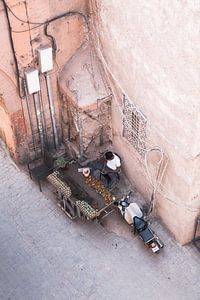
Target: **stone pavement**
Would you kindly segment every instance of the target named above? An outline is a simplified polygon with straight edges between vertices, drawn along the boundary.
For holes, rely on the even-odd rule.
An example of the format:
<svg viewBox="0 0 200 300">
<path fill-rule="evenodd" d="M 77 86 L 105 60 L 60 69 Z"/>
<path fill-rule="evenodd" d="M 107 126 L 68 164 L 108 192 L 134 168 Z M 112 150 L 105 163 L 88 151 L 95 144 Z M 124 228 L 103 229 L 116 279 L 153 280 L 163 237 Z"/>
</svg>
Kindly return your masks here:
<svg viewBox="0 0 200 300">
<path fill-rule="evenodd" d="M 156 220 L 152 225 L 164 241 L 166 246 L 159 255 L 154 255 L 144 247 L 138 237 L 133 236 L 130 229 L 116 212 L 112 218 L 117 229 L 109 226 L 109 222 L 105 221 L 105 227 L 91 222 L 82 223 L 80 220 L 74 221 L 69 220 L 57 206 L 51 193 L 46 190 L 41 194 L 37 185 L 31 181 L 26 173 L 18 169 L 8 156 L 1 146 L 0 151 L 0 268 L 0 299 L 34 300 L 73 299 L 82 300 L 86 299 L 93 300 L 122 300 L 143 299 L 166 300 L 189 300 L 200 300 L 200 268 L 199 263 L 200 255 L 193 246 L 182 247 L 176 243 L 167 231 Z"/>
</svg>

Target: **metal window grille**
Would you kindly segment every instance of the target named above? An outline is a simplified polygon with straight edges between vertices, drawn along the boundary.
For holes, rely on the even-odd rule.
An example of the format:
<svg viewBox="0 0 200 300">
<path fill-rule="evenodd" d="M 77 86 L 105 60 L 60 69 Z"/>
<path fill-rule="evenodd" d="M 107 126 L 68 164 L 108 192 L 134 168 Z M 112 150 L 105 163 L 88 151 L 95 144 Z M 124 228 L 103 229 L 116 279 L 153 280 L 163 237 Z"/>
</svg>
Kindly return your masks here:
<svg viewBox="0 0 200 300">
<path fill-rule="evenodd" d="M 124 94 L 123 101 L 123 135 L 134 147 L 141 155 L 145 155 L 144 154 L 146 147 L 145 143 L 146 137 L 146 128 L 147 122 L 146 118 L 140 110 L 131 102 L 127 99 L 125 95 Z"/>
</svg>

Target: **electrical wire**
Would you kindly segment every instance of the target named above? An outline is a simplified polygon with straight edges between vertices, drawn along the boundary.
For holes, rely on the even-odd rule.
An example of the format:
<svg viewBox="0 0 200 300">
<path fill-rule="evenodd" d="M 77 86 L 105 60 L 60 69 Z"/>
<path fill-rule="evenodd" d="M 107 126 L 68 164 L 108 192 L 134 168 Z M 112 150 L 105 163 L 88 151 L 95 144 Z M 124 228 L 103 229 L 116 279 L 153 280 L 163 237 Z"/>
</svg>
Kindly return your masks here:
<svg viewBox="0 0 200 300">
<path fill-rule="evenodd" d="M 155 182 L 152 181 L 151 178 L 148 166 L 148 156 L 150 152 L 155 151 L 159 151 L 161 153 L 161 157 L 159 161 L 158 160 L 157 165 L 159 165 L 160 166 L 162 162 L 164 157 L 164 153 L 162 149 L 158 146 L 155 146 L 151 148 L 146 150 L 146 153 L 144 159 L 144 163 L 146 167 L 147 174 L 149 178 L 149 180 L 153 188 L 155 188 L 156 187 Z"/>
<path fill-rule="evenodd" d="M 52 48 L 53 50 L 53 55 L 55 61 L 56 58 L 56 54 L 57 48 L 56 41 L 54 37 L 48 33 L 48 27 L 49 23 L 47 23 L 46 25 L 45 23 L 44 31 L 45 35 L 49 38 L 51 39 Z"/>
<path fill-rule="evenodd" d="M 153 146 L 145 140 L 138 136 L 138 134 L 132 127 L 129 123 L 129 121 L 127 117 L 125 115 L 123 110 L 120 106 L 118 102 L 118 101 L 115 100 L 116 99 L 119 97 L 115 94 L 113 87 L 112 90 L 112 94 L 114 95 L 115 105 L 116 104 L 119 111 L 122 117 L 124 122 L 126 122 L 126 125 L 132 133 L 136 136 L 137 136 L 137 140 L 141 143 L 139 144 L 144 144 L 148 146 L 150 148 Z M 147 151 L 147 148 L 141 147 L 143 146 L 138 145 L 138 148 L 143 151 Z M 134 112 L 136 112 L 136 111 L 143 116 L 143 113 L 138 109 L 136 107 Z M 125 95 L 125 94 L 122 95 L 126 97 L 127 102 L 128 100 L 130 104 L 131 103 L 132 103 Z M 108 74 L 107 77 L 108 79 Z M 105 71 L 105 68 L 104 69 Z M 108 80 L 109 82 L 109 79 Z M 124 91 L 123 92 L 124 94 Z"/>
<path fill-rule="evenodd" d="M 110 76 L 115 83 L 115 84 L 122 93 L 122 94 L 126 95 L 127 99 L 130 99 L 130 98 L 124 90 L 119 82 L 113 73 L 108 65 L 104 56 L 100 48 L 99 35 L 94 27 L 93 28 L 94 33 L 95 31 L 95 35 L 96 39 L 94 38 L 91 29 L 89 32 L 90 35 L 89 35 L 98 55 L 100 60 L 102 63 L 104 70 L 107 75 L 108 82 L 110 82 Z M 114 96 L 115 103 L 118 108 L 120 112 L 123 117 L 123 112 L 119 104 L 116 100 L 118 97 L 117 95 L 115 98 Z M 175 148 L 175 145 L 170 142 L 166 137 L 162 135 L 162 136 L 167 142 L 169 144 L 174 148 Z M 156 129 L 155 127 L 148 123 L 151 128 Z M 148 142 L 146 140 L 145 142 L 146 146 Z M 112 93 L 113 91 L 113 86 L 112 88 Z M 151 147 L 150 143 L 149 146 L 150 147 Z M 130 100 L 128 101 L 132 102 Z M 97 39 L 97 44 L 96 42 Z"/>
<path fill-rule="evenodd" d="M 17 83 L 19 96 L 21 99 L 24 98 L 24 95 L 21 95 L 20 80 L 20 76 L 18 63 L 15 51 L 14 42 L 13 43 L 12 33 L 17 33 L 28 32 L 41 26 L 46 25 L 44 29 L 44 32 L 47 37 L 51 39 L 51 40 L 54 56 L 55 59 L 57 47 L 55 39 L 52 35 L 48 34 L 48 25 L 58 19 L 65 18 L 63 17 L 69 16 L 78 15 L 82 17 L 87 25 L 87 29 L 89 26 L 87 18 L 83 13 L 75 11 L 70 11 L 62 14 L 58 16 L 52 18 L 42 23 L 32 22 L 26 21 L 16 16 L 7 4 L 5 0 L 2 0 L 7 19 L 8 24 L 10 41 L 14 59 L 16 68 L 17 78 Z M 31 28 L 30 27 L 26 30 L 22 30 L 18 31 L 16 30 L 12 30 L 9 17 L 8 10 L 12 13 L 12 15 L 16 18 L 21 22 L 23 22 L 29 24 L 38 25 Z"/>
<path fill-rule="evenodd" d="M 100 49 L 96 44 L 92 36 L 91 29 L 90 32 L 90 36 L 92 40 L 96 50 L 97 50 L 97 53 L 99 53 L 101 58 L 100 59 L 104 66 L 105 73 L 107 74 L 108 82 L 110 81 L 109 76 L 107 73 L 108 72 L 118 87 L 121 91 L 123 95 L 126 95 L 126 99 L 131 103 L 130 99 L 119 83 L 115 76 L 110 69 Z M 140 138 L 137 133 L 129 124 L 129 122 L 128 120 L 124 114 L 123 110 L 116 99 L 118 98 L 118 95 L 115 94 L 114 89 L 115 88 L 112 88 L 112 92 L 114 96 L 115 103 L 122 117 L 125 121 L 130 129 L 137 137 L 137 138 L 141 143 L 142 144 L 148 145 L 149 149 L 150 148 L 153 146 L 145 140 Z M 139 147 L 142 151 L 146 151 L 146 148 L 144 148 L 139 145 L 138 144 L 138 149 Z M 137 110 L 138 112 L 143 115 L 141 111 L 138 108 Z"/>
<path fill-rule="evenodd" d="M 145 154 L 145 165 L 147 173 L 149 177 L 151 183 L 153 187 L 153 189 L 151 197 L 149 204 L 148 213 L 147 211 L 147 216 L 148 218 L 150 214 L 154 208 L 155 202 L 154 204 L 155 197 L 159 183 L 159 178 L 160 172 L 162 165 L 164 157 L 164 154 L 162 149 L 158 146 L 155 146 L 147 150 L 147 152 Z M 158 167 L 156 175 L 154 182 L 155 183 L 151 182 L 151 178 L 148 166 L 147 158 L 150 152 L 152 152 L 153 151 L 159 151 L 161 153 L 161 157 L 159 161 L 157 163 Z"/>
<path fill-rule="evenodd" d="M 76 15 L 81 16 L 84 20 L 87 26 L 88 31 L 89 33 L 89 25 L 88 21 L 87 16 L 86 17 L 83 13 L 76 11 L 70 11 L 65 13 L 64 13 L 58 16 L 54 17 L 50 19 L 45 22 L 46 25 L 45 26 L 44 32 L 47 37 L 51 39 L 52 46 L 54 54 L 54 60 L 56 57 L 56 52 L 57 48 L 56 41 L 54 37 L 48 33 L 48 27 L 50 23 L 62 18 Z"/>
<path fill-rule="evenodd" d="M 21 22 L 30 24 L 34 25 L 38 25 L 38 24 L 42 25 L 45 23 L 35 22 L 27 21 L 20 18 L 13 12 L 9 6 L 5 3 L 5 4 L 7 8 L 15 18 Z"/>
<path fill-rule="evenodd" d="M 117 85 L 118 89 L 121 90 L 122 94 L 127 98 L 125 99 L 131 103 L 133 103 L 128 99 L 130 99 L 127 95 L 127 94 L 121 86 L 121 85 L 118 81 L 115 76 L 110 69 L 99 46 L 96 44 L 95 40 L 92 35 L 92 31 L 90 29 L 89 34 L 91 35 L 89 35 L 98 54 L 100 55 L 100 59 L 103 64 L 103 67 L 107 75 L 108 81 L 109 83 L 110 81 L 109 76 L 110 74 L 111 77 Z M 123 110 L 120 106 L 117 100 L 116 102 L 116 100 L 118 97 L 119 96 L 115 94 L 114 89 L 115 88 L 112 88 L 112 92 L 114 96 L 115 104 L 117 104 L 117 107 L 118 109 L 121 114 L 122 118 L 126 121 L 127 125 L 132 132 L 137 136 L 137 132 L 130 126 L 129 121 L 124 114 Z M 161 153 L 165 153 L 164 152 L 160 146 L 155 146 L 152 148 L 152 145 L 145 140 L 140 138 L 141 137 L 137 137 L 138 139 L 141 143 L 145 143 L 149 148 L 144 148 L 139 145 L 137 147 L 146 152 L 152 151 L 152 149 L 154 149 L 161 151 Z M 136 108 L 136 109 L 139 113 L 143 115 L 141 111 L 140 110 Z M 99 36 L 97 32 L 95 30 L 95 35 L 98 36 Z M 97 39 L 98 43 L 99 44 L 100 44 L 99 39 Z M 109 74 L 109 75 L 108 76 L 107 71 Z"/>
<path fill-rule="evenodd" d="M 12 36 L 12 29 L 7 8 L 7 4 L 6 4 L 5 0 L 2 0 L 5 12 L 8 25 L 9 36 L 11 47 L 13 54 L 14 61 L 16 70 L 16 75 L 18 91 L 19 96 L 21 99 L 25 96 L 21 94 L 20 79 L 20 75 L 18 63 L 15 51 L 14 42 Z"/>
<path fill-rule="evenodd" d="M 54 51 L 56 52 L 57 46 L 56 48 L 56 43 L 54 37 L 48 34 L 47 29 L 48 31 L 48 25 L 52 22 L 63 17 L 68 16 L 79 15 L 84 18 L 86 24 L 89 29 L 87 17 L 83 13 L 71 11 L 72 12 L 67 12 L 63 14 L 48 20 L 44 22 L 33 22 L 24 20 L 18 17 L 11 9 L 6 3 L 5 0 L 2 0 L 5 10 L 8 22 L 9 30 L 10 34 L 9 34 L 15 63 L 16 67 L 18 89 L 20 98 L 22 98 L 20 91 L 20 84 L 19 80 L 20 76 L 19 72 L 18 63 L 16 58 L 14 46 L 10 30 L 14 33 L 23 33 L 28 31 L 33 30 L 42 26 L 45 25 L 45 35 L 50 38 L 51 38 Z M 147 157 L 148 153 L 154 150 L 158 151 L 158 148 L 162 155 L 160 160 L 157 164 L 161 166 L 163 160 L 164 152 L 159 146 L 155 146 L 147 149 L 139 146 L 141 150 L 146 151 L 145 160 L 145 168 L 150 182 L 153 187 L 153 194 L 158 191 L 158 193 L 162 194 L 167 199 L 176 204 L 179 204 L 168 197 L 159 190 L 158 189 L 158 185 L 162 185 L 164 187 L 158 179 L 159 175 L 160 168 L 158 170 L 156 178 L 154 183 L 152 181 L 148 166 Z M 7 9 L 12 15 L 21 22 L 34 25 L 38 25 L 26 30 L 16 31 L 11 28 L 10 22 Z M 125 96 L 126 94 L 116 78 L 109 68 L 105 59 L 99 47 L 96 47 L 93 37 L 92 39 L 95 47 L 97 51 L 100 55 L 104 65 L 104 69 L 106 68 L 109 73 Z M 123 117 L 124 119 L 124 115 L 119 105 L 118 101 L 115 101 Z M 161 181 L 165 172 L 167 164 L 165 164 L 164 169 L 161 176 Z M 143 142 L 147 143 L 146 140 L 139 139 Z M 126 119 L 128 126 L 128 120 Z M 133 132 L 135 131 L 131 128 Z M 189 208 L 190 207 L 184 206 L 185 207 Z M 117 99 L 116 97 L 113 98 Z M 197 210 L 193 211 L 196 212 Z M 88 32 L 91 33 L 91 31 Z"/>
<path fill-rule="evenodd" d="M 12 50 L 16 69 L 18 91 L 20 98 L 24 98 L 24 95 L 21 94 L 20 79 L 20 75 L 18 63 L 15 51 L 14 42 L 13 43 L 12 33 L 18 33 L 29 32 L 32 30 L 42 26 L 46 24 L 45 31 L 45 35 L 49 38 L 51 38 L 52 46 L 54 50 L 54 55 L 56 52 L 56 48 L 57 50 L 56 43 L 54 37 L 49 34 L 48 34 L 47 30 L 50 23 L 58 19 L 68 16 L 78 15 L 82 17 L 87 25 L 87 29 L 89 26 L 87 18 L 83 13 L 74 11 L 70 11 L 62 14 L 58 16 L 52 18 L 46 21 L 41 23 L 37 22 L 32 22 L 26 21 L 18 17 L 11 9 L 7 4 L 5 0 L 2 0 L 7 19 L 9 31 L 9 36 Z M 26 30 L 21 30 L 17 31 L 12 29 L 9 17 L 8 10 L 10 11 L 13 16 L 21 22 L 34 25 L 37 24 L 37 26 L 35 26 Z"/>
<path fill-rule="evenodd" d="M 144 142 L 149 145 L 149 148 L 143 148 L 139 145 L 138 147 L 145 152 L 145 160 L 144 158 L 145 164 L 145 170 L 147 174 L 147 177 L 149 181 L 153 188 L 153 189 L 150 201 L 148 204 L 148 216 L 152 212 L 155 205 L 156 194 L 158 194 L 158 193 L 162 196 L 167 200 L 175 204 L 176 205 L 178 205 L 187 210 L 194 213 L 199 212 L 200 208 L 198 209 L 194 209 L 189 206 L 185 205 L 182 205 L 177 201 L 171 199 L 174 198 L 174 195 L 168 195 L 169 191 L 167 190 L 163 193 L 160 189 L 161 187 L 165 189 L 166 189 L 162 183 L 161 182 L 167 167 L 168 161 L 169 159 L 164 152 L 160 146 L 155 146 L 153 147 L 148 143 L 144 140 L 140 139 L 143 143 Z M 159 162 L 156 163 L 161 166 L 162 162 L 165 156 L 166 161 L 163 167 L 163 171 L 159 177 L 159 170 L 157 172 L 158 172 L 156 178 L 153 183 L 149 170 L 147 159 L 148 154 L 153 150 L 162 152 L 161 153 L 161 157 L 159 161 Z M 122 110 L 117 101 L 114 102 L 116 103 L 120 113 L 124 117 Z M 129 126 L 130 130 L 132 130 L 132 132 L 136 134 L 136 132 Z M 126 120 L 127 122 L 128 124 L 128 120 Z M 118 97 L 115 95 L 114 95 L 114 96 Z M 159 169 L 159 165 L 158 167 L 158 169 Z M 112 91 L 113 93 L 113 88 Z"/>
<path fill-rule="evenodd" d="M 44 25 L 46 25 L 46 31 L 47 33 L 47 28 L 50 23 L 55 21 L 56 20 L 67 16 L 71 16 L 78 15 L 82 17 L 87 25 L 88 28 L 89 26 L 88 21 L 86 16 L 82 13 L 77 11 L 70 11 L 60 15 L 52 18 L 40 23 L 28 21 L 22 20 L 14 14 L 12 10 L 6 5 L 11 13 L 12 13 L 15 18 L 16 18 L 20 21 L 29 24 L 36 25 L 38 25 L 30 28 L 31 29 L 19 30 L 12 30 L 12 32 L 17 33 L 22 33 L 27 32 L 31 30 L 33 30 Z M 47 35 L 46 32 L 45 34 Z"/>
<path fill-rule="evenodd" d="M 149 148 L 144 148 L 139 145 L 138 146 L 141 150 L 145 152 L 145 167 L 149 180 L 153 187 L 153 191 L 151 197 L 151 199 L 149 203 L 148 214 L 150 214 L 154 206 L 154 201 L 157 190 L 158 192 L 158 187 L 161 182 L 160 182 L 162 179 L 166 170 L 167 162 L 165 165 L 163 169 L 163 171 L 160 179 L 160 172 L 164 157 L 164 152 L 160 146 L 156 146 L 152 147 L 149 143 Z M 92 35 L 91 29 L 90 31 L 90 37 L 92 40 L 96 50 L 99 55 L 100 55 L 100 59 L 103 64 L 103 67 L 109 83 L 110 81 L 110 76 L 115 83 L 121 91 L 123 95 L 126 95 L 126 93 L 123 89 L 118 81 L 115 76 L 110 69 L 105 59 L 99 46 L 96 45 L 95 40 Z M 160 151 L 161 155 L 161 157 L 158 163 L 157 162 L 158 168 L 156 177 L 155 179 L 153 184 L 153 182 L 150 175 L 148 166 L 147 157 L 148 153 L 152 152 L 150 151 Z M 117 106 L 118 109 L 122 116 L 123 120 L 125 120 L 129 128 L 132 132 L 136 134 L 141 143 L 145 143 L 145 145 L 147 145 L 147 141 L 140 138 L 134 130 L 129 124 L 129 122 L 124 113 L 117 100 L 118 96 L 118 95 L 115 94 L 114 88 L 111 88 L 114 97 L 113 97 Z M 96 32 L 95 36 L 98 36 L 97 32 Z M 97 38 L 98 42 L 99 44 L 99 38 L 98 40 Z M 167 161 L 168 163 L 168 159 L 167 157 Z"/>
<path fill-rule="evenodd" d="M 12 30 L 13 33 L 17 33 L 17 34 L 26 32 L 30 32 L 30 31 L 40 27 L 42 26 L 46 26 L 44 28 L 44 32 L 47 37 L 51 39 L 51 42 L 53 50 L 54 59 L 56 58 L 56 54 L 57 48 L 56 41 L 54 37 L 48 33 L 48 27 L 50 23 L 62 18 L 76 15 L 81 16 L 84 20 L 87 26 L 88 32 L 89 30 L 89 25 L 88 21 L 87 16 L 80 12 L 76 11 L 70 11 L 62 14 L 58 16 L 52 18 L 40 23 L 36 22 L 32 22 L 23 20 L 20 18 L 15 14 L 13 12 L 9 6 L 5 3 L 5 0 L 1 0 L 4 1 L 5 5 L 10 12 L 11 12 L 13 16 L 21 22 L 23 22 L 29 24 L 38 25 L 36 26 L 28 28 L 30 29 L 20 30 Z"/>
<path fill-rule="evenodd" d="M 13 33 L 21 33 L 28 32 L 35 29 L 44 25 L 46 23 L 42 24 L 41 24 L 34 27 L 31 27 L 30 29 L 15 31 L 17 30 L 12 30 Z"/>
</svg>

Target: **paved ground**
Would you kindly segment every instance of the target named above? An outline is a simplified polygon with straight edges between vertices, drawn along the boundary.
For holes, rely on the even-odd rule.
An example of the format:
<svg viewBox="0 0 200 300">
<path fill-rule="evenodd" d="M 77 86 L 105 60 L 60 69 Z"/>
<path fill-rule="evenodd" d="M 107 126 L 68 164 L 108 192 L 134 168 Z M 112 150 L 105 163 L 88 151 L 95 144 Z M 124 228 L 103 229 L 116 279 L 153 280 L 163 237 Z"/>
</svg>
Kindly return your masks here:
<svg viewBox="0 0 200 300">
<path fill-rule="evenodd" d="M 0 229 L 0 299 L 34 300 L 59 299 L 71 300 L 75 299 L 80 300 L 86 299 L 95 300 L 107 299 L 124 300 L 140 299 L 183 300 L 200 300 L 200 268 L 199 263 L 200 255 L 193 246 L 182 247 L 176 244 L 172 237 L 159 223 L 155 222 L 152 225 L 165 242 L 166 246 L 163 252 L 158 255 L 154 255 L 143 247 L 141 241 L 130 233 L 130 228 L 125 225 L 118 214 L 113 215 L 110 220 L 105 222 L 105 227 L 91 223 L 83 223 L 69 220 L 57 206 L 51 194 L 46 190 L 40 194 L 38 187 L 30 180 L 26 173 L 20 171 L 8 157 L 4 150 L 0 149 Z M 115 225 L 110 225 L 111 219 Z"/>
</svg>

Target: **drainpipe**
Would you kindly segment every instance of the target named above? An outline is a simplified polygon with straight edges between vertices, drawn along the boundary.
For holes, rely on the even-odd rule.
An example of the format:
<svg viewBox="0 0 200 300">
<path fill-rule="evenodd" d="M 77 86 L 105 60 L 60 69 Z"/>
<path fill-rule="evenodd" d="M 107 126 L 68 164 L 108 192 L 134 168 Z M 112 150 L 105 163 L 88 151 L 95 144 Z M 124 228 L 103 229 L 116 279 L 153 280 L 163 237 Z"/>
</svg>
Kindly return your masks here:
<svg viewBox="0 0 200 300">
<path fill-rule="evenodd" d="M 58 135 L 56 123 L 56 117 L 54 103 L 53 97 L 52 93 L 51 84 L 50 76 L 48 72 L 45 73 L 45 77 L 46 81 L 48 96 L 50 108 L 50 111 L 52 123 L 53 132 L 54 142 L 56 150 L 58 150 L 59 146 Z"/>
<path fill-rule="evenodd" d="M 77 120 L 79 132 L 79 149 L 80 161 L 82 161 L 84 152 L 83 145 L 82 127 L 82 122 L 81 113 L 78 107 L 77 110 Z"/>
<path fill-rule="evenodd" d="M 48 139 L 47 132 L 46 119 L 45 114 L 44 99 L 42 91 L 42 88 L 39 93 L 40 97 L 40 101 L 41 115 L 42 122 L 44 135 L 45 140 L 45 144 L 47 147 L 48 150 L 49 148 Z M 41 87 L 41 83 L 40 81 L 40 85 Z"/>
<path fill-rule="evenodd" d="M 43 125 L 42 120 L 40 103 L 39 96 L 40 86 L 38 70 L 33 68 L 31 68 L 25 72 L 26 81 L 28 93 L 29 95 L 33 95 L 35 109 L 37 124 L 38 129 L 40 138 L 42 154 L 44 154 L 45 143 L 44 136 Z"/>
<path fill-rule="evenodd" d="M 31 130 L 32 139 L 34 150 L 35 152 L 36 150 L 36 145 L 35 141 L 34 132 L 33 128 L 34 128 L 32 119 L 31 114 L 30 99 L 28 95 L 26 83 L 25 79 L 24 81 L 23 79 L 24 89 L 25 96 L 27 108 L 29 119 L 30 126 Z"/>
<path fill-rule="evenodd" d="M 44 153 L 44 136 L 42 120 L 41 116 L 40 105 L 38 93 L 35 93 L 33 94 L 35 107 L 37 121 L 38 129 L 40 138 L 42 153 Z"/>
</svg>

